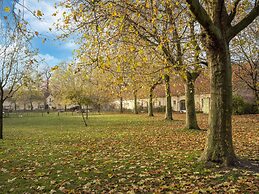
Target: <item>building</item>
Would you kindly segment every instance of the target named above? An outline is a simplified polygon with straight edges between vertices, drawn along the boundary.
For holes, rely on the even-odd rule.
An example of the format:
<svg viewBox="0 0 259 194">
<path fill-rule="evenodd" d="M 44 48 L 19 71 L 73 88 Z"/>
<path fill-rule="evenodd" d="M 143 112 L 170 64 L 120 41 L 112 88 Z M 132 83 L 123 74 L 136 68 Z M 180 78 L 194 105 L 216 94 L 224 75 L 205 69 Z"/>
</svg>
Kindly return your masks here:
<svg viewBox="0 0 259 194">
<path fill-rule="evenodd" d="M 195 95 L 195 99 L 196 111 L 202 112 L 205 113 L 209 113 L 210 99 L 210 95 L 208 94 L 203 94 L 199 95 Z M 171 99 L 172 107 L 173 111 L 184 112 L 185 112 L 186 108 L 185 101 L 185 96 L 183 95 L 181 96 L 172 96 Z M 166 105 L 166 98 L 164 97 L 158 97 L 153 99 L 153 108 L 158 108 L 167 106 Z M 134 100 L 124 100 L 123 103 L 123 107 L 124 109 L 133 110 L 134 108 Z M 148 107 L 148 99 L 139 99 L 137 100 L 138 106 L 142 109 L 147 109 Z M 119 99 L 113 102 L 113 103 L 116 109 L 119 109 L 120 103 Z"/>
<path fill-rule="evenodd" d="M 209 74 L 208 70 L 202 73 L 198 78 L 195 83 L 195 101 L 196 111 L 205 113 L 209 113 L 210 101 L 210 85 Z M 171 88 L 171 98 L 173 112 L 174 111 L 184 112 L 186 110 L 185 101 L 185 90 L 183 82 L 179 76 L 172 77 L 170 82 Z M 238 70 L 237 66 L 233 66 L 233 79 L 232 83 L 233 87 L 233 95 L 237 95 L 242 97 L 246 102 L 251 103 L 256 103 L 254 92 L 245 84 L 243 80 L 241 80 L 235 75 Z M 154 91 L 154 96 L 157 96 L 153 100 L 153 108 L 166 107 L 166 101 L 164 89 L 164 85 L 159 85 Z M 148 98 L 142 95 L 138 100 L 138 107 L 148 108 Z M 133 110 L 134 108 L 134 100 L 130 99 L 123 100 L 123 108 Z M 114 101 L 115 108 L 119 108 L 121 102 L 117 101 Z"/>
</svg>

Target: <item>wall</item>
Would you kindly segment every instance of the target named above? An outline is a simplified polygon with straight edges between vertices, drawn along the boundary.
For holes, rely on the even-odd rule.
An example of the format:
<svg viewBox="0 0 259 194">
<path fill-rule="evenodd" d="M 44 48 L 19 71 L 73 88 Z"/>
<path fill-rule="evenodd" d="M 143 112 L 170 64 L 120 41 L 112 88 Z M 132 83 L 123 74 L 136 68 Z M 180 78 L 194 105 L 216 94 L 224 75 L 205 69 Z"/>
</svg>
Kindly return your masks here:
<svg viewBox="0 0 259 194">
<path fill-rule="evenodd" d="M 195 95 L 195 101 L 196 111 L 200 111 L 205 113 L 209 113 L 210 95 L 208 94 L 203 94 L 201 95 Z M 185 96 L 173 96 L 171 97 L 172 107 L 173 111 L 181 111 L 181 107 L 180 103 L 185 101 Z M 155 108 L 162 107 L 166 106 L 166 100 L 165 96 L 164 98 L 158 97 L 160 98 L 154 98 L 153 101 L 153 107 Z M 123 108 L 126 109 L 133 110 L 134 108 L 134 100 L 123 100 Z M 147 108 L 148 106 L 148 99 L 138 99 L 138 106 L 140 107 Z M 112 103 L 114 105 L 115 109 L 119 109 L 120 105 L 120 101 L 118 100 L 117 100 Z"/>
</svg>

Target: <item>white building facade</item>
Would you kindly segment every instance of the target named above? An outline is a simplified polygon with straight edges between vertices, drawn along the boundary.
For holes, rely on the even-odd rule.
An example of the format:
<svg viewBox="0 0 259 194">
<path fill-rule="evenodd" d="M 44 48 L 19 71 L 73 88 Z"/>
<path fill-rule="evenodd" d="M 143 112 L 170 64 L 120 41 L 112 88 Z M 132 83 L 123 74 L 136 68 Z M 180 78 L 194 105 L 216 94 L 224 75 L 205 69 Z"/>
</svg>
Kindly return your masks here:
<svg viewBox="0 0 259 194">
<path fill-rule="evenodd" d="M 210 95 L 208 94 L 203 94 L 199 95 L 195 95 L 195 103 L 196 111 L 202 112 L 207 114 L 209 113 L 210 101 Z M 186 110 L 185 100 L 185 96 L 184 95 L 182 96 L 172 96 L 171 99 L 172 107 L 173 111 L 182 111 Z M 158 108 L 167 106 L 166 105 L 166 98 L 164 97 L 160 97 L 156 98 L 153 98 L 153 108 Z M 134 108 L 134 100 L 123 100 L 123 107 L 124 109 L 133 110 Z M 147 108 L 148 106 L 148 99 L 138 99 L 137 101 L 139 109 L 140 108 Z M 120 105 L 120 101 L 118 100 L 117 100 L 113 102 L 113 103 L 116 109 L 119 109 Z"/>
</svg>

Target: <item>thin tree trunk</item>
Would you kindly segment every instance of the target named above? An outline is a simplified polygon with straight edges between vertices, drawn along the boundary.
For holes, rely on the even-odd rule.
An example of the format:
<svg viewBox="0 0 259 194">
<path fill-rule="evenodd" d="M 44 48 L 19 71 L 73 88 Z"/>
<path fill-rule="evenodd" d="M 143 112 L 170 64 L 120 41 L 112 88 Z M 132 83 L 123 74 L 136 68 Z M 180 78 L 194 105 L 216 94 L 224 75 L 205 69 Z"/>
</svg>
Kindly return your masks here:
<svg viewBox="0 0 259 194">
<path fill-rule="evenodd" d="M 236 158 L 233 147 L 232 138 L 232 74 L 232 70 L 229 50 L 228 43 L 225 41 L 218 42 L 211 40 L 208 51 L 207 52 L 208 56 L 208 60 L 210 67 L 210 76 L 211 80 L 210 87 L 211 94 L 210 113 L 210 124 L 208 132 L 208 136 L 206 144 L 205 149 L 201 158 L 202 160 L 225 164 L 227 166 L 236 164 Z"/>
<path fill-rule="evenodd" d="M 186 124 L 185 128 L 188 129 L 200 129 L 197 123 L 197 120 L 195 106 L 195 89 L 194 84 L 195 80 L 193 80 L 191 73 L 187 72 L 186 73 L 187 77 L 186 75 L 185 88 L 186 108 Z"/>
<path fill-rule="evenodd" d="M 3 112 L 3 103 L 4 103 L 2 99 L 0 101 L 0 139 L 3 139 L 3 115 L 4 117 Z"/>
<path fill-rule="evenodd" d="M 89 114 L 89 106 L 87 104 L 86 109 L 86 117 L 88 120 Z"/>
<path fill-rule="evenodd" d="M 137 92 L 135 89 L 133 93 L 134 93 L 134 111 L 133 109 L 134 114 L 138 114 L 138 110 L 137 101 Z"/>
<path fill-rule="evenodd" d="M 166 74 L 164 77 L 165 82 L 166 98 L 166 106 L 165 119 L 168 120 L 173 120 L 172 111 L 171 97 L 170 86 L 170 79 L 169 75 Z"/>
<path fill-rule="evenodd" d="M 120 113 L 123 113 L 123 99 L 124 98 L 120 97 Z"/>
<path fill-rule="evenodd" d="M 97 110 L 98 108 L 98 114 L 100 114 L 101 108 L 101 104 L 98 104 Z"/>
<path fill-rule="evenodd" d="M 84 112 L 85 111 L 81 110 L 81 113 L 83 121 L 85 126 L 87 126 L 86 118 L 85 117 Z"/>
<path fill-rule="evenodd" d="M 81 104 L 79 104 L 79 109 L 81 113 L 82 118 L 85 126 L 87 126 L 87 124 L 86 120 L 88 117 L 87 113 L 83 113 L 85 112 L 83 109 Z M 88 107 L 87 105 L 87 110 L 85 111 L 88 111 Z M 86 115 L 85 116 L 85 114 L 86 114 Z"/>
<path fill-rule="evenodd" d="M 153 110 L 153 93 L 154 87 L 153 86 L 150 88 L 149 95 L 148 110 L 148 116 L 152 117 L 153 115 L 154 117 Z"/>
<path fill-rule="evenodd" d="M 33 110 L 33 103 L 34 102 L 30 101 L 30 107 L 31 105 L 30 110 Z"/>
</svg>

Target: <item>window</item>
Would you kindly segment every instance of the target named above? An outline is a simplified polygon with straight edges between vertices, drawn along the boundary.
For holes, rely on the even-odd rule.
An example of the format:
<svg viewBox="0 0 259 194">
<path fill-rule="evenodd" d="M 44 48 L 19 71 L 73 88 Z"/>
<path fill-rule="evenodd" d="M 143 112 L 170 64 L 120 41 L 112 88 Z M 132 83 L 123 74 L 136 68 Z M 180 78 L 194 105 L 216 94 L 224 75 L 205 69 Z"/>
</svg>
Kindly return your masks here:
<svg viewBox="0 0 259 194">
<path fill-rule="evenodd" d="M 182 110 L 186 110 L 185 101 L 186 100 L 181 100 L 180 103 L 180 112 Z"/>
</svg>

